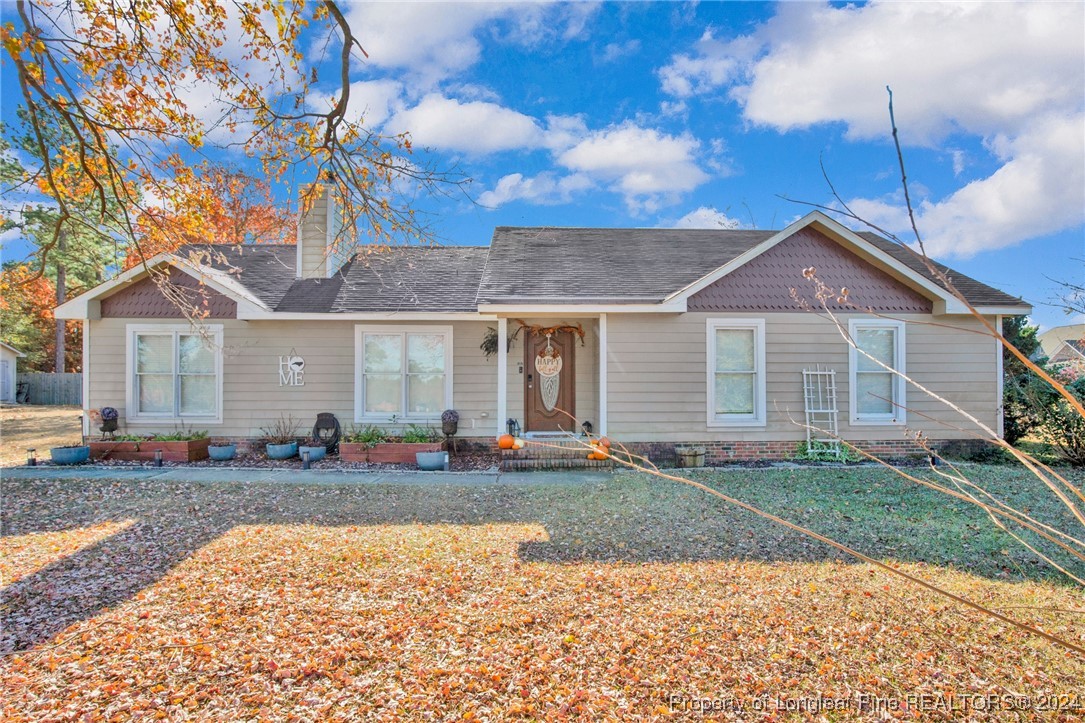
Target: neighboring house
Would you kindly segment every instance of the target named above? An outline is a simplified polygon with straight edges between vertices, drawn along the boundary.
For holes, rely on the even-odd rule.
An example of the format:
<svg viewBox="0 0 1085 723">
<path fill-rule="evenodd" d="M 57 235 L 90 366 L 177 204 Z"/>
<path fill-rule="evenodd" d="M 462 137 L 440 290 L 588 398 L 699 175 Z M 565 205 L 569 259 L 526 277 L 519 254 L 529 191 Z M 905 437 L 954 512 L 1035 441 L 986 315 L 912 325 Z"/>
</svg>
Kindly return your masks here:
<svg viewBox="0 0 1085 723">
<path fill-rule="evenodd" d="M 780 231 L 497 227 L 489 247 L 397 247 L 337 260 L 329 248 L 332 213 L 323 199 L 301 223 L 298 246 L 212 246 L 214 259 L 195 264 L 184 254 L 156 256 L 148 266 L 166 268 L 179 287 L 205 291 L 203 328 L 194 330 L 138 267 L 58 307 L 57 318 L 83 319 L 85 406 L 119 408 L 128 432 L 165 431 L 184 425 L 219 437 L 252 438 L 285 412 L 310 427 L 319 412 L 333 412 L 344 425 L 439 424 L 441 410 L 454 407 L 460 413 L 459 436 L 491 445 L 512 417 L 532 436 L 575 427 L 561 409 L 617 440 L 662 455 L 679 443 L 705 443 L 711 459 L 790 456 L 805 437 L 803 369 L 835 369 L 840 435 L 881 452 L 915 451 L 907 434 L 918 430 L 934 441 L 971 438 L 966 420 L 851 349 L 831 320 L 800 307 L 792 293 L 818 307 L 806 267 L 832 288 L 848 287 L 851 305 L 827 298 L 828 308 L 866 351 L 959 405 L 995 430 L 1001 422 L 1001 351 L 973 317 L 903 249 L 873 234 L 854 232 L 816 211 Z M 989 322 L 1030 311 L 1029 304 L 950 270 L 954 283 Z M 524 331 L 489 357 L 480 348 L 490 327 L 504 340 L 522 326 L 567 328 L 548 337 Z"/>
<path fill-rule="evenodd" d="M 1049 366 L 1068 366 L 1085 372 L 1085 340 L 1081 339 L 1065 340 L 1058 346 L 1048 360 Z"/>
<path fill-rule="evenodd" d="M 0 402 L 15 403 L 17 393 L 17 359 L 26 356 L 23 352 L 8 344 L 0 341 Z"/>
<path fill-rule="evenodd" d="M 1054 356 L 1064 342 L 1085 340 L 1085 324 L 1073 324 L 1051 328 L 1037 335 L 1043 356 L 1050 358 Z"/>
</svg>

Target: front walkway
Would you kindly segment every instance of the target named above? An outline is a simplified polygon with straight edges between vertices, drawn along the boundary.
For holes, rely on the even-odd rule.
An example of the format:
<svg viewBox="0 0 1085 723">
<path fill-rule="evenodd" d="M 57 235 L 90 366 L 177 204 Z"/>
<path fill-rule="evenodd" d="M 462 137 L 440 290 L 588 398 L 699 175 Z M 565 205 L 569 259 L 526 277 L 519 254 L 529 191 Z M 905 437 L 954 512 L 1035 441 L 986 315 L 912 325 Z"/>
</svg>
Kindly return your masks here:
<svg viewBox="0 0 1085 723">
<path fill-rule="evenodd" d="M 152 467 L 110 467 L 89 465 L 66 467 L 48 466 L 3 468 L 0 472 L 0 479 L 83 479 L 158 480 L 168 482 L 316 484 L 450 485 L 460 486 L 487 485 L 574 485 L 602 482 L 611 478 L 611 472 L 573 470 L 522 472 L 429 472 L 407 471 L 380 472 L 246 468 L 224 469 L 185 467 L 156 468 Z"/>
</svg>

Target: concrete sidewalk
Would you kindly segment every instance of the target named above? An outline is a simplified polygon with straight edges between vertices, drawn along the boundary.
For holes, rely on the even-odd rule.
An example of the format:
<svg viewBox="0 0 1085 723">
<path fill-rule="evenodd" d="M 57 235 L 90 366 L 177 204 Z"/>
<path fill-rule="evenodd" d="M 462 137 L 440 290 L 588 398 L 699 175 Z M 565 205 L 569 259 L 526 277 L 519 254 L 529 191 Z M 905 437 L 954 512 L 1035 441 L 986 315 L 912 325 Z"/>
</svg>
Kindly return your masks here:
<svg viewBox="0 0 1085 723">
<path fill-rule="evenodd" d="M 450 485 L 455 486 L 516 485 L 576 485 L 602 482 L 611 479 L 611 472 L 569 470 L 501 473 L 495 472 L 430 472 L 408 471 L 380 472 L 252 468 L 167 467 L 112 467 L 83 465 L 68 467 L 46 466 L 29 467 L 25 466 L 0 469 L 0 480 L 53 479 L 72 479 L 158 480 L 167 482 L 227 483 L 312 484 Z"/>
</svg>

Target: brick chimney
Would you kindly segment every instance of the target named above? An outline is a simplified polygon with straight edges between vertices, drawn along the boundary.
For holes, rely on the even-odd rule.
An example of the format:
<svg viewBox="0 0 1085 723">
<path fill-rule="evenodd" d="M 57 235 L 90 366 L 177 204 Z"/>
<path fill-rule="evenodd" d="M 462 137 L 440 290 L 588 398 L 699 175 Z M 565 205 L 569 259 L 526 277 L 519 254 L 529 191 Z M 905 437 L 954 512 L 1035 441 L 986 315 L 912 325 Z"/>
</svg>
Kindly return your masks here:
<svg viewBox="0 0 1085 723">
<path fill-rule="evenodd" d="M 303 187 L 299 193 L 300 218 L 297 228 L 297 251 L 296 278 L 328 278 L 341 268 L 350 257 L 348 239 L 337 239 L 342 222 L 333 193 L 333 186 L 326 184 L 316 184 L 315 189 L 310 196 L 309 208 L 305 208 L 306 195 L 311 187 Z"/>
</svg>

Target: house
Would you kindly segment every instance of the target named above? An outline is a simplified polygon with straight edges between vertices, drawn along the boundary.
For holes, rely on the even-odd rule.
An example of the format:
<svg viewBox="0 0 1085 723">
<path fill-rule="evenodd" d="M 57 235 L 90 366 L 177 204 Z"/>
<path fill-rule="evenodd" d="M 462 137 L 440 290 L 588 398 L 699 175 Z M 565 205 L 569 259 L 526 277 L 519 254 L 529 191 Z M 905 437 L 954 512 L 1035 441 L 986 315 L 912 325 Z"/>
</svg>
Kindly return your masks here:
<svg viewBox="0 0 1085 723">
<path fill-rule="evenodd" d="M 1085 324 L 1072 324 L 1051 328 L 1037 335 L 1043 357 L 1052 358 L 1060 349 L 1064 342 L 1085 340 Z"/>
<path fill-rule="evenodd" d="M 15 403 L 17 395 L 17 359 L 25 357 L 24 353 L 7 343 L 0 341 L 0 402 Z"/>
<path fill-rule="evenodd" d="M 1075 369 L 1079 371 L 1085 372 L 1085 339 L 1069 339 L 1064 341 L 1055 348 L 1054 353 L 1048 358 L 1048 365 L 1054 367 L 1059 366 L 1063 366 Z"/>
<path fill-rule="evenodd" d="M 333 206 L 324 197 L 301 220 L 297 245 L 212 246 L 152 259 L 147 267 L 165 270 L 177 289 L 193 295 L 205 319 L 194 329 L 141 268 L 132 269 L 57 308 L 57 318 L 83 320 L 85 406 L 116 406 L 129 433 L 173 430 L 182 424 L 223 438 L 252 439 L 285 412 L 311 426 L 318 412 L 333 412 L 343 425 L 438 424 L 442 409 L 455 408 L 460 413 L 459 438 L 491 446 L 513 418 L 529 437 L 579 430 L 572 417 L 636 449 L 663 456 L 684 442 L 706 445 L 710 459 L 792 456 L 804 435 L 804 369 L 833 370 L 839 435 L 884 454 L 915 450 L 908 433 L 919 430 L 936 443 L 973 437 L 967 421 L 849 346 L 833 321 L 801 306 L 800 299 L 818 308 L 807 267 L 831 288 L 848 287 L 848 300 L 826 299 L 841 326 L 872 356 L 952 401 L 995 430 L 1001 422 L 1001 352 L 976 319 L 904 250 L 874 234 L 854 232 L 815 211 L 780 231 L 498 227 L 488 247 L 407 247 L 364 250 L 350 259 L 334 253 Z M 957 287 L 990 323 L 1031 310 L 1020 300 L 948 269 Z M 492 357 L 482 349 L 492 334 L 512 344 L 491 344 Z"/>
</svg>

